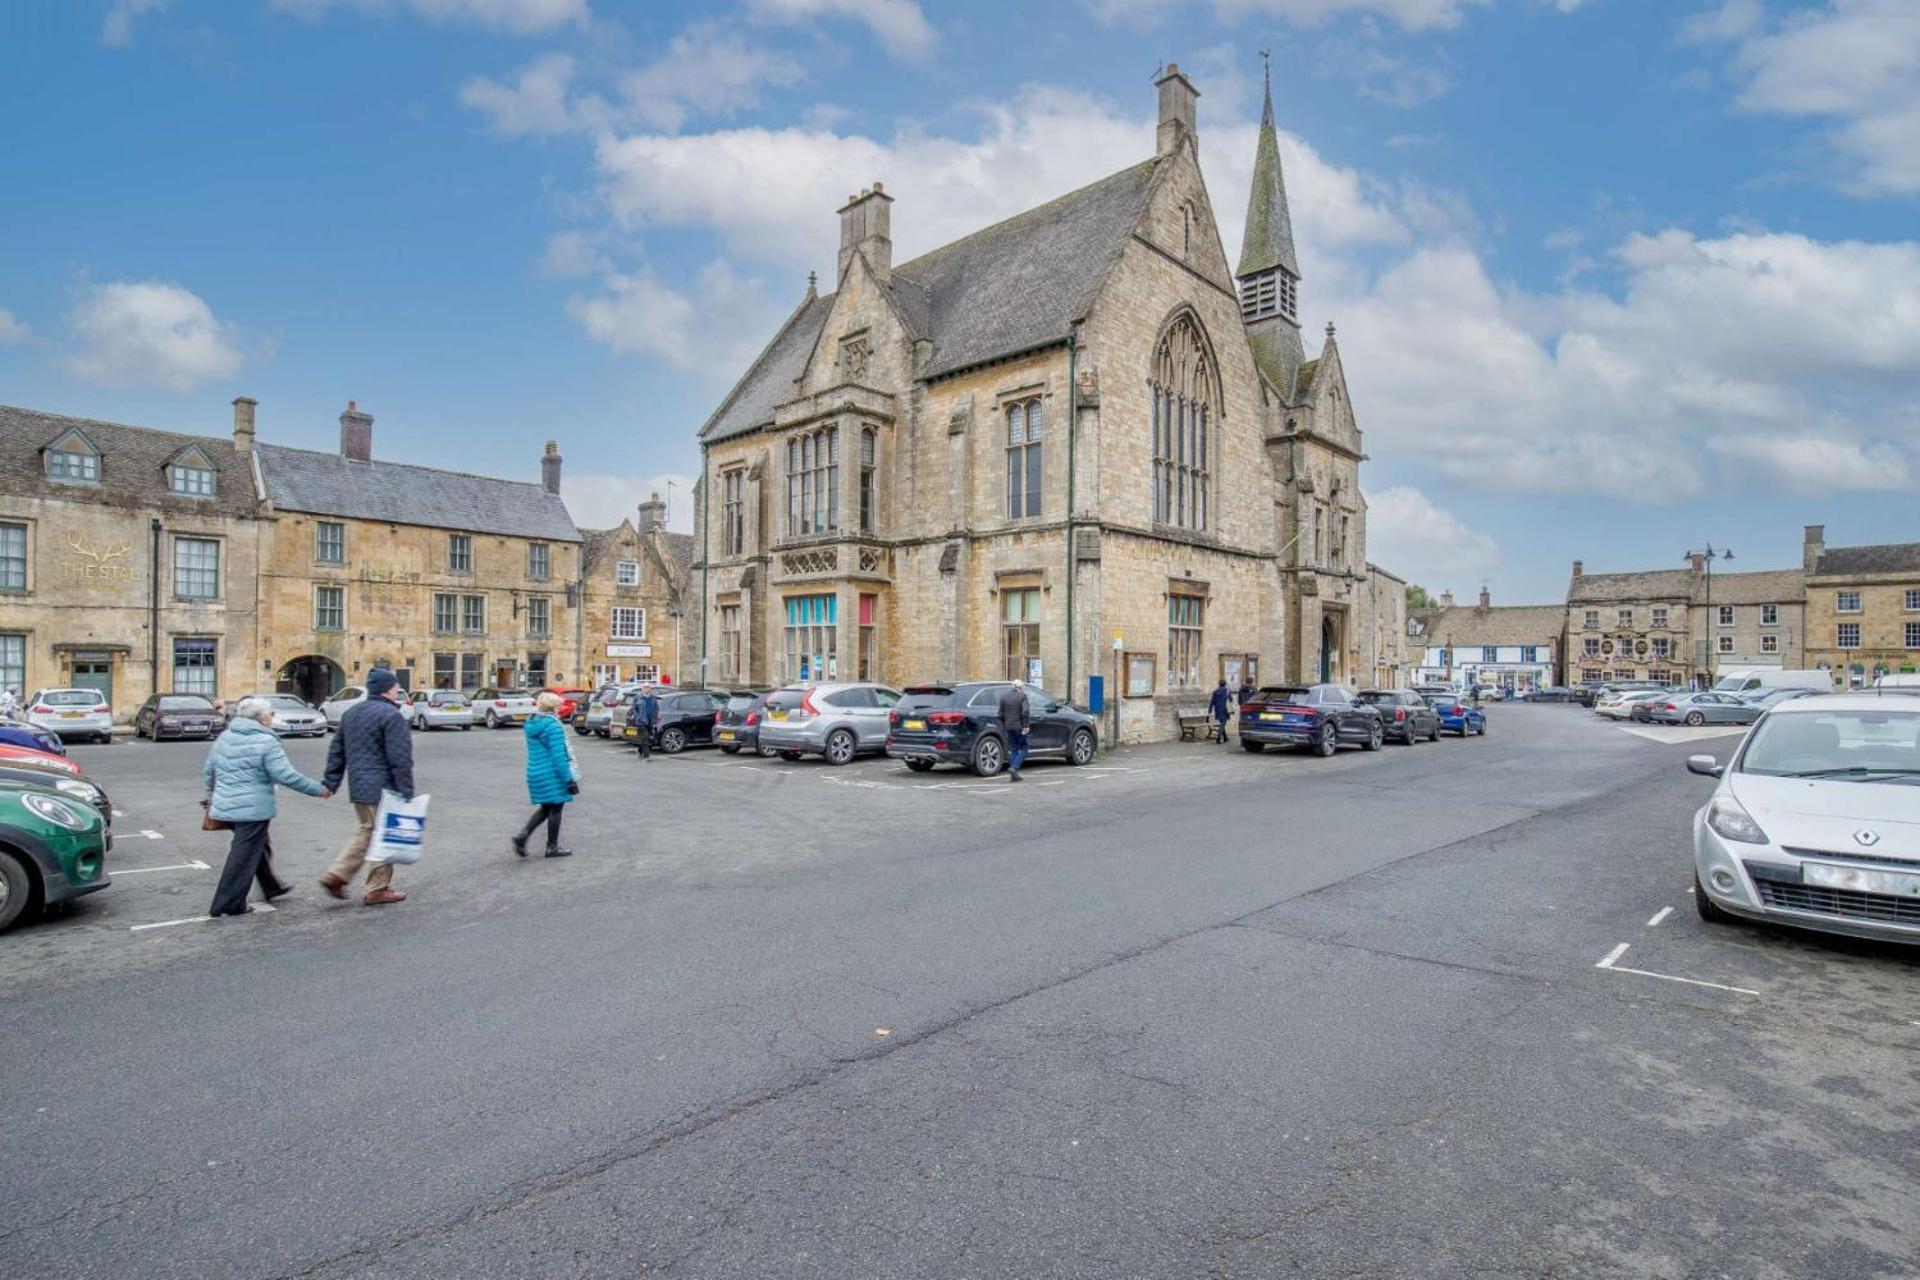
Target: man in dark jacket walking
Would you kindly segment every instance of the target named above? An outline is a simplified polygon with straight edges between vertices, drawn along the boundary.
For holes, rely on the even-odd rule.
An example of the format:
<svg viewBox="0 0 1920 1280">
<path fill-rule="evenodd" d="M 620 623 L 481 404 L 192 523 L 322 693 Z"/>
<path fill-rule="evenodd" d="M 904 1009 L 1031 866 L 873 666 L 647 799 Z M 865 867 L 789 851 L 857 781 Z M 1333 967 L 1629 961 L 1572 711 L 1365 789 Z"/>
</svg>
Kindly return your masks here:
<svg viewBox="0 0 1920 1280">
<path fill-rule="evenodd" d="M 1233 709 L 1233 695 L 1224 676 L 1219 682 L 1210 699 L 1210 714 L 1215 723 L 1214 737 L 1223 745 L 1227 742 L 1227 725 Z"/>
<path fill-rule="evenodd" d="M 359 823 L 329 870 L 321 878 L 321 886 L 335 898 L 347 898 L 347 887 L 364 864 L 383 790 L 393 790 L 406 799 L 414 798 L 412 740 L 404 715 L 399 708 L 402 697 L 391 669 L 375 668 L 367 678 L 367 699 L 346 712 L 330 746 L 322 784 L 330 791 L 338 791 L 344 776 L 348 781 L 348 794 Z M 392 863 L 377 863 L 367 872 L 364 905 L 383 905 L 403 902 L 407 895 L 391 888 Z"/>
<path fill-rule="evenodd" d="M 650 760 L 653 728 L 658 714 L 659 703 L 652 684 L 646 682 L 633 696 L 629 709 L 627 722 L 628 726 L 637 726 L 636 746 L 638 760 Z"/>
<path fill-rule="evenodd" d="M 1020 781 L 1020 770 L 1028 753 L 1031 718 L 1029 703 L 1023 685 L 1014 681 L 998 698 L 997 711 L 1007 738 L 1008 752 L 1009 782 Z"/>
</svg>

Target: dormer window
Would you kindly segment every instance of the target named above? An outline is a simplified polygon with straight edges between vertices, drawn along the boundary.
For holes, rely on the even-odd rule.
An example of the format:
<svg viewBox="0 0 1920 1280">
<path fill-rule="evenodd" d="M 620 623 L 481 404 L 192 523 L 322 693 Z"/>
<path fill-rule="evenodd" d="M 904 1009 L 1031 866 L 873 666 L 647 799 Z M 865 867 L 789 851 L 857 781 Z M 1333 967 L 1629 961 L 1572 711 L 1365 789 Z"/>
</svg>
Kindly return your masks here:
<svg viewBox="0 0 1920 1280">
<path fill-rule="evenodd" d="M 171 492 L 177 495 L 199 498 L 214 497 L 216 490 L 216 475 L 211 461 L 199 448 L 189 448 L 173 458 L 167 465 L 168 485 Z"/>
<path fill-rule="evenodd" d="M 44 453 L 46 474 L 51 480 L 81 483 L 98 483 L 100 476 L 100 457 L 98 451 L 82 432 L 71 429 L 49 445 Z"/>
<path fill-rule="evenodd" d="M 1239 284 L 1243 320 L 1249 322 L 1277 315 L 1292 323 L 1297 323 L 1298 279 L 1283 268 L 1275 268 L 1240 278 Z"/>
</svg>

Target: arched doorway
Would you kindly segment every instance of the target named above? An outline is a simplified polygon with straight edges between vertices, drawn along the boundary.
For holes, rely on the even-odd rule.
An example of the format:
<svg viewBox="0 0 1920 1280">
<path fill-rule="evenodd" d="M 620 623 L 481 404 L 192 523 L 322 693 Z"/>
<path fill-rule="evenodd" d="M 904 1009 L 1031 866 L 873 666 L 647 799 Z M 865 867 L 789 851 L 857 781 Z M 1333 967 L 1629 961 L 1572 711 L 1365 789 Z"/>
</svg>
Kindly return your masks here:
<svg viewBox="0 0 1920 1280">
<path fill-rule="evenodd" d="M 346 684 L 345 671 L 336 663 L 323 655 L 305 655 L 291 660 L 281 668 L 276 678 L 276 692 L 290 693 L 312 704 L 317 705 Z"/>
<path fill-rule="evenodd" d="M 1335 676 L 1335 662 L 1339 646 L 1339 629 L 1333 616 L 1323 616 L 1321 631 L 1320 664 L 1320 683 L 1333 683 Z"/>
</svg>

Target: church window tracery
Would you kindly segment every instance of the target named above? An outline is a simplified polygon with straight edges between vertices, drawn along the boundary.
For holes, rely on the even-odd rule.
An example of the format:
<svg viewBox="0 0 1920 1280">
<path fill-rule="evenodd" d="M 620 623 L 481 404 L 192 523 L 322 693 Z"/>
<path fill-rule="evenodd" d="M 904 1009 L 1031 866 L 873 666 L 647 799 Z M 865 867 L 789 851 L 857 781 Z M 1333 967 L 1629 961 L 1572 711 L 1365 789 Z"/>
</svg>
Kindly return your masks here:
<svg viewBox="0 0 1920 1280">
<path fill-rule="evenodd" d="M 1156 350 L 1149 378 L 1152 405 L 1153 517 L 1156 522 L 1200 531 L 1209 528 L 1212 451 L 1211 435 L 1217 416 L 1218 393 L 1216 375 L 1206 338 L 1192 314 L 1183 314 L 1167 329 Z"/>
</svg>

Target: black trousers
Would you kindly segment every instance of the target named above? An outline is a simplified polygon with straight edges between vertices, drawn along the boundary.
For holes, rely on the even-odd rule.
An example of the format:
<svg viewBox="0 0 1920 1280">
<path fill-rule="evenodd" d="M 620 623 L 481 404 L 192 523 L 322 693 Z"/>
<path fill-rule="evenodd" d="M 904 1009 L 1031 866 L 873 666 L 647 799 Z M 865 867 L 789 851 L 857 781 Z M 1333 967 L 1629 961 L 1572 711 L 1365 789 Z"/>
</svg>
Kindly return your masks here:
<svg viewBox="0 0 1920 1280">
<path fill-rule="evenodd" d="M 558 848 L 565 805 L 558 803 L 543 803 L 537 807 L 518 835 L 519 840 L 523 842 L 530 838 L 543 821 L 547 827 L 547 848 Z"/>
<path fill-rule="evenodd" d="M 238 914 L 246 909 L 247 897 L 253 881 L 257 879 L 263 893 L 269 897 L 279 896 L 290 888 L 275 873 L 271 863 L 272 853 L 268 821 L 234 822 L 230 847 L 209 913 L 213 915 Z"/>
<path fill-rule="evenodd" d="M 637 736 L 636 743 L 638 757 L 642 759 L 649 758 L 652 750 L 651 731 L 643 727 Z"/>
</svg>

